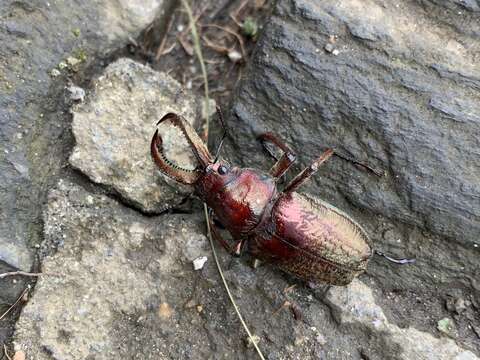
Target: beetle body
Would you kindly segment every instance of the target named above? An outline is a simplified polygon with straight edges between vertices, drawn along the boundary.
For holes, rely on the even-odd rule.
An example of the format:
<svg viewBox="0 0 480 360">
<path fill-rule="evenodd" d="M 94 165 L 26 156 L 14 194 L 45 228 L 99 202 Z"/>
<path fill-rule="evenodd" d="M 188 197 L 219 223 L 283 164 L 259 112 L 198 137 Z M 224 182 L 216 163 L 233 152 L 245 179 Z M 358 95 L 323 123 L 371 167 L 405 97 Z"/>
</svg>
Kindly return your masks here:
<svg viewBox="0 0 480 360">
<path fill-rule="evenodd" d="M 283 155 L 267 174 L 257 169 L 231 167 L 225 162 L 213 160 L 206 147 L 187 121 L 175 114 L 169 113 L 160 122 L 169 120 L 183 132 L 199 162 L 199 166 L 193 171 L 175 166 L 163 156 L 162 142 L 157 130 L 152 140 L 151 151 L 153 159 L 163 173 L 185 184 L 193 185 L 196 193 L 210 208 L 218 221 L 229 231 L 235 241 L 235 246 L 224 240 L 210 217 L 212 236 L 230 252 L 239 255 L 244 247 L 255 257 L 270 262 L 286 272 L 307 281 L 316 281 L 336 285 L 346 285 L 356 276 L 365 271 L 367 264 L 373 253 L 367 234 L 361 226 L 340 210 L 322 200 L 294 191 L 317 170 L 319 166 L 334 153 L 330 150 L 326 151 L 308 167 L 299 174 L 281 191 L 277 186 L 278 179 L 285 173 L 294 161 L 295 157 L 291 150 L 273 135 L 268 133 L 263 136 L 262 140 L 271 142 L 283 151 Z"/>
<path fill-rule="evenodd" d="M 372 253 L 366 233 L 357 223 L 344 213 L 324 201 L 296 192 L 282 193 L 278 191 L 275 179 L 270 175 L 254 169 L 231 168 L 226 175 L 220 175 L 218 170 L 223 164 L 219 163 L 207 167 L 204 179 L 200 180 L 196 186 L 196 192 L 214 212 L 219 221 L 237 241 L 246 241 L 245 245 L 251 254 L 257 258 L 274 264 L 283 270 L 307 281 L 317 281 L 337 285 L 346 285 L 357 275 L 364 271 Z M 204 184 L 210 184 L 206 189 Z"/>
</svg>

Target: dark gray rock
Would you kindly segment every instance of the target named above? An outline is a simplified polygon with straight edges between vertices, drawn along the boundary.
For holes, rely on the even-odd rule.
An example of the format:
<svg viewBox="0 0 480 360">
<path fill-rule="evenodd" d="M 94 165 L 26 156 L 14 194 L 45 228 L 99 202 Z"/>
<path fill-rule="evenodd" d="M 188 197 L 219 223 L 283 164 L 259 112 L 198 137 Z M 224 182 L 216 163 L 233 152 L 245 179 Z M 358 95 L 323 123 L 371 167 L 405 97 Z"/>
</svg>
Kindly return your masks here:
<svg viewBox="0 0 480 360">
<path fill-rule="evenodd" d="M 277 4 L 260 40 L 252 64 L 234 103 L 230 125 L 237 135 L 232 140 L 236 160 L 251 165 L 267 167 L 272 163 L 264 160 L 254 136 L 266 130 L 276 132 L 298 151 L 300 165 L 292 173 L 309 163 L 327 147 L 332 147 L 341 154 L 367 164 L 385 174 L 381 178 L 342 159 L 334 158 L 302 189 L 321 196 L 358 217 L 366 226 L 379 247 L 389 242 L 381 237 L 386 225 L 404 229 L 397 234 L 396 253 L 414 255 L 430 265 L 410 274 L 415 277 L 423 273 L 419 286 L 429 278 L 434 282 L 461 280 L 474 288 L 479 251 L 480 215 L 480 151 L 480 68 L 478 64 L 480 40 L 470 34 L 480 29 L 478 24 L 462 32 L 464 22 L 475 24 L 473 15 L 467 11 L 442 8 L 429 2 L 408 1 L 396 4 L 388 1 L 364 1 L 320 2 L 305 0 L 280 0 Z M 323 49 L 330 43 L 339 51 L 337 57 Z M 411 286 L 406 276 L 404 286 Z M 410 235 L 417 230 L 415 239 Z"/>
<path fill-rule="evenodd" d="M 69 82 L 66 78 L 75 77 L 75 84 L 85 86 L 92 73 L 103 67 L 103 62 L 114 52 L 125 45 L 130 37 L 135 38 L 157 15 L 159 22 L 162 16 L 158 16 L 163 3 L 168 1 L 158 0 L 135 0 L 79 1 L 1 0 L 0 5 L 0 215 L 0 272 L 18 269 L 30 271 L 34 265 L 36 247 L 41 242 L 42 234 L 41 211 L 49 188 L 55 184 L 60 173 L 64 171 L 73 140 L 70 134 L 70 94 L 67 89 Z M 24 289 L 27 282 L 34 279 L 8 278 L 0 279 L 0 313 L 7 309 Z M 14 310 L 2 323 L 0 334 L 0 345 L 11 331 L 9 324 L 18 312 Z"/>
<path fill-rule="evenodd" d="M 47 189 L 65 162 L 68 137 L 64 130 L 68 127 L 69 117 L 65 103 L 65 75 L 83 71 L 127 42 L 129 37 L 135 38 L 154 19 L 164 0 L 134 1 L 53 2 L 37 1 L 15 1 L 7 0 L 0 3 L 0 111 L 0 201 L 2 205 L 0 212 L 0 260 L 23 270 L 30 270 L 33 260 L 31 247 L 39 242 L 40 225 L 39 214 Z"/>
</svg>

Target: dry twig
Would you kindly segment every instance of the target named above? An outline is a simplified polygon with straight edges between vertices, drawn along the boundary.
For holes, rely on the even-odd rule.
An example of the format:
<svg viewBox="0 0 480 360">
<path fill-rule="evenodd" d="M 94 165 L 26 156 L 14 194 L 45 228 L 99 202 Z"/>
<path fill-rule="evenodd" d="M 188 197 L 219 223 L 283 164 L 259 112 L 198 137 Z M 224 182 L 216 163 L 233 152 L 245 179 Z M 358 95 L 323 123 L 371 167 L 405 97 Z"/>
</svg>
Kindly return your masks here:
<svg viewBox="0 0 480 360">
<path fill-rule="evenodd" d="M 246 52 L 244 44 L 242 37 L 238 33 L 231 29 L 227 27 L 225 27 L 215 24 L 205 24 L 200 26 L 210 28 L 215 28 L 223 31 L 235 37 L 239 43 L 242 55 L 245 60 L 247 59 Z"/>
<path fill-rule="evenodd" d="M 206 46 L 221 54 L 226 55 L 232 50 L 230 49 L 220 45 L 215 44 L 215 43 L 210 40 L 205 36 L 203 36 L 202 39 L 205 42 Z"/>
<path fill-rule="evenodd" d="M 184 37 L 180 36 L 177 37 L 177 38 L 182 47 L 189 56 L 193 56 L 194 54 L 194 50 L 192 46 L 190 44 Z"/>
<path fill-rule="evenodd" d="M 241 22 L 238 19 L 239 14 L 247 4 L 248 4 L 249 0 L 244 0 L 239 6 L 238 8 L 231 13 L 229 15 L 231 19 L 235 22 L 235 24 L 241 28 L 242 26 Z"/>
<path fill-rule="evenodd" d="M 174 16 L 172 13 L 172 16 L 171 16 L 164 35 L 160 45 L 158 49 L 157 50 L 155 57 L 155 60 L 158 61 L 162 55 L 166 55 L 165 54 L 164 50 L 167 38 L 174 20 Z M 170 48 L 173 49 L 173 47 Z"/>
<path fill-rule="evenodd" d="M 0 274 L 0 279 L 6 278 L 6 277 L 10 276 L 14 276 L 19 275 L 31 277 L 36 277 L 41 276 L 46 274 L 42 273 L 30 273 L 22 271 L 16 271 L 12 272 L 9 272 Z"/>
<path fill-rule="evenodd" d="M 4 345 L 4 353 L 8 360 L 12 360 L 13 359 L 9 356 L 6 345 L 4 343 L 3 347 Z"/>
<path fill-rule="evenodd" d="M 0 320 L 1 320 L 6 317 L 7 314 L 19 303 L 28 291 L 29 289 L 29 287 L 28 287 L 24 289 L 24 290 L 17 299 L 14 304 L 13 304 L 0 316 Z"/>
</svg>

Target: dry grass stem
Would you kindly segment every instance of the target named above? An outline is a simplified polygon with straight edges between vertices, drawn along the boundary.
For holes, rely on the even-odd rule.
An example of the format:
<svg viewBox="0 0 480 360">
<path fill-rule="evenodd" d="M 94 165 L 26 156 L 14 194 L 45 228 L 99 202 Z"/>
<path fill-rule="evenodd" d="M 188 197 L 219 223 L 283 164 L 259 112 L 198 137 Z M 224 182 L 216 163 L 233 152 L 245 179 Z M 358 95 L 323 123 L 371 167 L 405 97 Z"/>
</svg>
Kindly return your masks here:
<svg viewBox="0 0 480 360">
<path fill-rule="evenodd" d="M 173 13 L 172 16 L 171 16 L 164 35 L 162 39 L 161 43 L 157 50 L 155 57 L 155 60 L 158 61 L 162 55 L 166 55 L 165 54 L 164 50 L 167 38 L 172 26 L 174 19 Z"/>
<path fill-rule="evenodd" d="M 8 360 L 12 360 L 13 359 L 9 356 L 6 345 L 4 343 L 3 348 L 4 346 L 4 354 Z"/>
<path fill-rule="evenodd" d="M 24 289 L 24 290 L 17 299 L 14 304 L 13 304 L 0 316 L 0 320 L 1 320 L 6 317 L 7 314 L 20 302 L 28 291 L 29 289 L 29 287 L 28 287 Z"/>
<path fill-rule="evenodd" d="M 16 276 L 18 275 L 32 277 L 36 277 L 44 275 L 47 275 L 43 273 L 30 273 L 22 271 L 15 271 L 13 272 L 9 272 L 0 274 L 0 279 L 2 279 L 9 276 Z"/>
<path fill-rule="evenodd" d="M 223 31 L 235 37 L 239 43 L 242 55 L 245 60 L 247 57 L 245 47 L 242 37 L 235 31 L 227 27 L 225 27 L 215 24 L 205 24 L 200 26 L 210 28 L 215 28 Z"/>
</svg>

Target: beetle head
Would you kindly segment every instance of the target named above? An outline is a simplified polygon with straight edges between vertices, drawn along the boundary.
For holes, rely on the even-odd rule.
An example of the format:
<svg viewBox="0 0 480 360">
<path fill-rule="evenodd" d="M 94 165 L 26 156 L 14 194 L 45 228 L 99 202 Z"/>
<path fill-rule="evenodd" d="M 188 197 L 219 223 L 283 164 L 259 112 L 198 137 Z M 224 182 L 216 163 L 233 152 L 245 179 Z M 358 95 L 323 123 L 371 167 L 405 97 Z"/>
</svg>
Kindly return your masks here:
<svg viewBox="0 0 480 360">
<path fill-rule="evenodd" d="M 206 168 L 200 179 L 196 184 L 196 190 L 198 195 L 204 200 L 210 195 L 215 194 L 226 187 L 226 185 L 232 182 L 240 176 L 241 176 L 243 169 L 236 167 L 232 167 L 227 163 L 223 161 L 218 162 L 209 164 Z"/>
<path fill-rule="evenodd" d="M 157 124 L 169 121 L 175 126 L 179 128 L 185 137 L 191 148 L 197 160 L 198 164 L 194 170 L 190 170 L 176 165 L 169 160 L 164 153 L 162 139 L 157 129 L 151 141 L 151 154 L 154 161 L 160 170 L 166 175 L 181 183 L 191 185 L 195 185 L 200 182 L 205 183 L 201 188 L 206 187 L 209 189 L 220 187 L 226 183 L 236 173 L 225 162 L 217 162 L 217 156 L 214 160 L 204 143 L 190 124 L 182 117 L 173 113 L 167 113 Z"/>
</svg>

